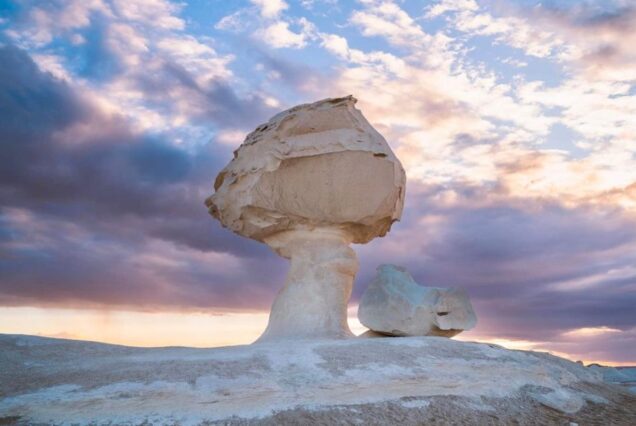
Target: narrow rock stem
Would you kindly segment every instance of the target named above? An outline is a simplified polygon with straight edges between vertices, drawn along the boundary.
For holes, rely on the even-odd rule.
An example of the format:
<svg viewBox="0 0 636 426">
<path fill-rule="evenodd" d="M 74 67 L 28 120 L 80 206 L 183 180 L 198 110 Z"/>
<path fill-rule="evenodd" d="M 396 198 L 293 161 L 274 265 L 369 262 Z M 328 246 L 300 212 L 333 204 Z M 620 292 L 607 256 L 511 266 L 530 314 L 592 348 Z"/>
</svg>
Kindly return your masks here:
<svg viewBox="0 0 636 426">
<path fill-rule="evenodd" d="M 309 230 L 295 230 L 282 232 L 269 237 L 265 242 L 281 256 L 290 259 L 291 263 L 284 288 L 278 294 L 272 307 L 267 328 L 257 342 L 290 338 L 345 338 L 353 336 L 347 324 L 347 304 L 350 297 L 354 278 L 358 268 L 358 262 L 354 251 L 350 246 L 351 238 L 345 231 L 328 228 L 320 228 Z"/>
</svg>

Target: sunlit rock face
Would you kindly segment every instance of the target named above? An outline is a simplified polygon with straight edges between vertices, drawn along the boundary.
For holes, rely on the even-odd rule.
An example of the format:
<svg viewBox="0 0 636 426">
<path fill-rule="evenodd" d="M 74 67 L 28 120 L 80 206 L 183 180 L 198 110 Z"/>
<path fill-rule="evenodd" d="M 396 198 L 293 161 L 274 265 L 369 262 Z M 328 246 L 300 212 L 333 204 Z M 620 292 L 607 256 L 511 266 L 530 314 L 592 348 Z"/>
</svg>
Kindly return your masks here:
<svg viewBox="0 0 636 426">
<path fill-rule="evenodd" d="M 380 265 L 376 276 L 363 295 L 359 305 L 358 316 L 361 323 L 373 331 L 384 335 L 403 336 L 421 336 L 430 335 L 451 337 L 476 326 L 476 316 L 465 290 L 453 288 L 437 288 L 420 286 L 405 269 L 394 265 Z"/>
<path fill-rule="evenodd" d="M 218 175 L 214 185 L 215 193 L 205 201 L 209 212 L 226 227 L 243 236 L 264 242 L 282 256 L 292 261 L 286 285 L 274 301 L 268 327 L 261 339 L 292 338 L 347 337 L 351 335 L 346 318 L 346 308 L 353 280 L 358 268 L 355 252 L 348 246 L 352 243 L 365 243 L 388 232 L 392 223 L 400 218 L 405 197 L 405 171 L 383 137 L 376 131 L 355 107 L 356 99 L 350 96 L 300 105 L 280 113 L 248 135 L 243 143 L 235 152 L 234 158 Z"/>
<path fill-rule="evenodd" d="M 261 241 L 278 232 L 294 229 L 325 227 L 341 229 L 347 232 L 354 243 L 365 243 L 376 237 L 385 235 L 392 222 L 400 218 L 404 199 L 405 174 L 401 165 L 382 136 L 375 130 L 355 107 L 356 99 L 349 97 L 322 100 L 312 104 L 300 105 L 280 113 L 248 135 L 243 143 L 235 152 L 234 158 L 218 175 L 215 182 L 215 193 L 205 201 L 211 214 L 221 221 L 223 225 L 244 236 Z"/>
</svg>

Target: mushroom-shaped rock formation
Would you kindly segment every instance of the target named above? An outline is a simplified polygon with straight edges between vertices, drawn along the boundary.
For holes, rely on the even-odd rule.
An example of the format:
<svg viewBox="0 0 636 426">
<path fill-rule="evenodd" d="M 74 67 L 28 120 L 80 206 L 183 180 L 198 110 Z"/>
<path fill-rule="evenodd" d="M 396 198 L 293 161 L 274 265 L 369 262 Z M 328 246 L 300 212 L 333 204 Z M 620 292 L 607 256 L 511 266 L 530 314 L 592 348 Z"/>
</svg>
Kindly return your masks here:
<svg viewBox="0 0 636 426">
<path fill-rule="evenodd" d="M 291 265 L 285 285 L 274 301 L 266 330 L 259 340 L 286 338 L 344 338 L 352 335 L 347 324 L 346 310 L 358 264 L 355 253 L 350 247 L 350 243 L 365 243 L 388 232 L 392 223 L 401 217 L 405 193 L 405 171 L 385 140 L 369 123 L 355 107 L 356 98 L 349 96 L 300 105 L 280 113 L 255 129 L 235 152 L 233 160 L 218 174 L 214 185 L 215 193 L 205 201 L 210 213 L 226 227 L 243 236 L 266 243 L 281 256 L 290 259 Z"/>
<path fill-rule="evenodd" d="M 437 288 L 420 286 L 404 268 L 393 265 L 382 265 L 377 268 L 377 275 L 362 296 L 358 312 L 360 322 L 374 332 L 394 336 L 419 336 L 430 335 L 451 337 L 476 326 L 476 316 L 467 295 L 463 290 L 454 288 Z"/>
</svg>

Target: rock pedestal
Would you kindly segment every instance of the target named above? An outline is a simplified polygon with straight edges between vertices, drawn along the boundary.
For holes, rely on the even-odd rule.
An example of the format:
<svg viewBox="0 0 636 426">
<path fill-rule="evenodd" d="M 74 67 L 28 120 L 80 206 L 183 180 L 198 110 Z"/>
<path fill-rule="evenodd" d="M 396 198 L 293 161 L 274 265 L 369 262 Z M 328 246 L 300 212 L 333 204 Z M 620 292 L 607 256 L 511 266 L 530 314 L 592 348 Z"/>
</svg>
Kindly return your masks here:
<svg viewBox="0 0 636 426">
<path fill-rule="evenodd" d="M 321 228 L 310 230 L 294 230 L 276 234 L 265 241 L 283 257 L 290 259 L 290 268 L 284 288 L 278 294 L 273 304 L 267 328 L 259 341 L 281 338 L 305 338 L 309 336 L 313 338 L 344 338 L 353 336 L 347 324 L 347 303 L 351 294 L 353 282 L 358 266 L 356 254 L 350 246 L 351 238 L 346 232 L 336 229 Z"/>
<path fill-rule="evenodd" d="M 266 243 L 280 255 L 291 260 L 291 269 L 285 286 L 273 304 L 267 329 L 258 341 L 286 338 L 341 338 L 351 336 L 346 320 L 346 308 L 357 267 L 356 253 L 348 246 L 352 243 L 365 243 L 388 232 L 393 222 L 401 217 L 405 191 L 405 174 L 401 165 L 382 136 L 375 130 L 355 107 L 355 99 L 350 96 L 300 105 L 278 114 L 249 134 L 234 154 L 234 159 L 218 174 L 214 185 L 215 193 L 205 201 L 210 213 L 226 227 L 243 236 Z"/>
</svg>

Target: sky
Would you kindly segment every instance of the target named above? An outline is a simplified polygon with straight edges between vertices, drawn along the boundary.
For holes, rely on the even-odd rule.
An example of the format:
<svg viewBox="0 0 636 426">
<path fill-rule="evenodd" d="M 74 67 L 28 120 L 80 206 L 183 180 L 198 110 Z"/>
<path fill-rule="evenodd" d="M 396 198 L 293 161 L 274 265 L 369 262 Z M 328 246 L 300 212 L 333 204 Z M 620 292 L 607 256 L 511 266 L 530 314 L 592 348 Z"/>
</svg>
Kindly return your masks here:
<svg viewBox="0 0 636 426">
<path fill-rule="evenodd" d="M 265 328 L 269 308 L 284 279 L 288 264 L 264 245 L 233 234 L 210 217 L 202 201 L 212 193 L 214 179 L 248 132 L 284 108 L 329 97 L 354 95 L 364 116 L 383 134 L 407 171 L 405 214 L 386 237 L 354 247 L 361 262 L 349 310 L 353 330 L 364 331 L 355 318 L 357 303 L 380 263 L 404 265 L 421 285 L 462 287 L 469 293 L 480 322 L 460 339 L 498 342 L 512 348 L 546 350 L 573 359 L 617 365 L 636 364 L 636 57 L 636 4 L 629 0 L 590 1 L 470 0 L 410 1 L 256 0 L 248 1 L 202 0 L 176 3 L 163 0 L 0 0 L 0 331 L 85 339 L 146 346 L 165 345 L 217 346 L 252 342 Z"/>
</svg>

